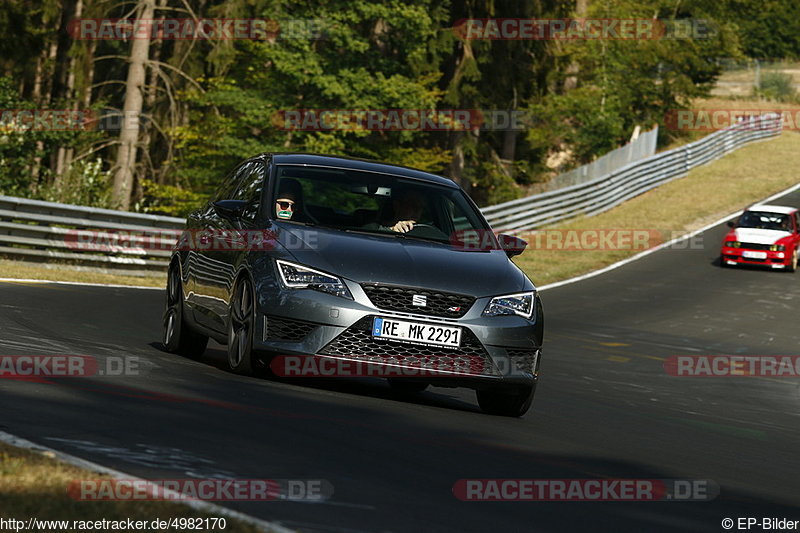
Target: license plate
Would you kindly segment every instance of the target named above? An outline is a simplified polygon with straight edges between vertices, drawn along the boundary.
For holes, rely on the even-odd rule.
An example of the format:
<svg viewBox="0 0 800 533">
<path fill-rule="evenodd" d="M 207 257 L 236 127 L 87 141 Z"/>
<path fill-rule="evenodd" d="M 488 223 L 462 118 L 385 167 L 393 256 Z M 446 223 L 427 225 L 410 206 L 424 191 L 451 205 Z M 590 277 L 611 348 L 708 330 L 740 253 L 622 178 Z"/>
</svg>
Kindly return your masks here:
<svg viewBox="0 0 800 533">
<path fill-rule="evenodd" d="M 396 340 L 407 342 L 456 348 L 460 346 L 461 334 L 461 328 L 413 322 L 376 317 L 373 323 L 372 336 L 376 338 Z"/>
<path fill-rule="evenodd" d="M 767 253 L 762 251 L 743 251 L 742 253 L 742 257 L 746 258 L 757 259 L 766 259 L 767 257 Z"/>
</svg>

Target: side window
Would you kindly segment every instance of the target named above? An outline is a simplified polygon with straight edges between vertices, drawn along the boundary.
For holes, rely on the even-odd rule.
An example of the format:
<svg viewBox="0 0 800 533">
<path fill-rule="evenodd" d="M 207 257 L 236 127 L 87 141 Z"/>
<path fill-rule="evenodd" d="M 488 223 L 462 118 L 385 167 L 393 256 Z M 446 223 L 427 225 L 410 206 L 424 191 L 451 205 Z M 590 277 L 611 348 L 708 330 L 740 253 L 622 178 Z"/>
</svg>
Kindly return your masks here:
<svg viewBox="0 0 800 533">
<path fill-rule="evenodd" d="M 248 203 L 242 214 L 242 218 L 251 222 L 255 221 L 257 215 L 261 204 L 261 193 L 263 188 L 265 171 L 264 165 L 261 162 L 255 161 L 244 166 L 239 174 L 237 181 L 238 186 L 230 199 L 247 201 Z"/>
<path fill-rule="evenodd" d="M 247 164 L 247 162 L 236 167 L 226 175 L 218 189 L 216 191 L 213 197 L 213 201 L 232 199 L 236 186 L 238 182 L 238 178 L 242 170 Z"/>
<path fill-rule="evenodd" d="M 800 211 L 796 212 L 794 217 L 795 219 L 795 231 L 800 232 Z"/>
<path fill-rule="evenodd" d="M 473 229 L 475 226 L 468 216 L 461 207 L 453 203 L 451 199 L 447 198 L 445 201 L 445 207 L 449 221 L 455 231 Z"/>
</svg>

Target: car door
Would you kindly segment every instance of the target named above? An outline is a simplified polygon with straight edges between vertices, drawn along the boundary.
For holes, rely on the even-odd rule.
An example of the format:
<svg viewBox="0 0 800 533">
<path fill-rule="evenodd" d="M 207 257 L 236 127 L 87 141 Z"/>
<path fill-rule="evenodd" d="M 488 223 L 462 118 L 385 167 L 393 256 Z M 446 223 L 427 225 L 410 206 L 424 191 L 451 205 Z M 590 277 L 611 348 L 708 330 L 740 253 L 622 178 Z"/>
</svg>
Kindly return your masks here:
<svg viewBox="0 0 800 533">
<path fill-rule="evenodd" d="M 249 231 L 255 231 L 257 221 L 261 211 L 261 194 L 264 182 L 265 166 L 262 160 L 252 160 L 242 167 L 237 176 L 235 189 L 226 200 L 244 201 L 244 206 L 239 214 L 233 215 L 218 214 L 215 218 L 215 245 L 208 253 L 209 262 L 216 267 L 215 275 L 208 278 L 208 290 L 215 295 L 209 302 L 211 327 L 220 331 L 227 331 L 228 309 L 235 279 L 241 265 L 248 251 L 248 243 L 252 242 L 248 235 Z"/>
<path fill-rule="evenodd" d="M 227 304 L 228 284 L 232 274 L 228 271 L 232 268 L 226 261 L 224 254 L 220 249 L 224 244 L 224 232 L 228 224 L 220 210 L 214 206 L 216 202 L 233 198 L 252 161 L 246 161 L 230 172 L 212 198 L 204 208 L 194 213 L 190 219 L 190 225 L 196 228 L 192 236 L 194 245 L 188 256 L 190 275 L 190 298 L 194 311 L 194 320 L 204 326 L 224 333 L 226 327 L 220 321 L 220 310 Z"/>
</svg>

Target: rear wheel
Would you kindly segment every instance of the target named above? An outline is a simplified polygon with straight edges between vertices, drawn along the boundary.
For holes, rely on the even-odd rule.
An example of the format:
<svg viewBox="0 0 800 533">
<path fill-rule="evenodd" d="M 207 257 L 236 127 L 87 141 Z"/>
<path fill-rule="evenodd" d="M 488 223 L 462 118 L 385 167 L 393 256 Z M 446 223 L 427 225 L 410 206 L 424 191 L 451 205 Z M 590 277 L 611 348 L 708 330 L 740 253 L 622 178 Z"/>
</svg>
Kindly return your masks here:
<svg viewBox="0 0 800 533">
<path fill-rule="evenodd" d="M 230 306 L 229 315 L 228 340 L 228 361 L 229 367 L 233 372 L 247 375 L 253 373 L 253 354 L 254 304 L 254 294 L 252 286 L 247 278 L 241 278 L 236 286 Z"/>
<path fill-rule="evenodd" d="M 519 417 L 525 414 L 529 409 L 532 403 L 535 392 L 535 386 L 526 387 L 508 391 L 492 390 L 480 390 L 476 391 L 479 406 L 486 413 L 494 415 L 514 417 Z"/>
<path fill-rule="evenodd" d="M 170 269 L 168 276 L 166 294 L 166 306 L 163 318 L 163 332 L 162 341 L 167 351 L 184 355 L 190 357 L 199 357 L 207 349 L 208 337 L 192 330 L 188 327 L 184 318 L 182 283 L 179 268 L 173 265 Z"/>
</svg>

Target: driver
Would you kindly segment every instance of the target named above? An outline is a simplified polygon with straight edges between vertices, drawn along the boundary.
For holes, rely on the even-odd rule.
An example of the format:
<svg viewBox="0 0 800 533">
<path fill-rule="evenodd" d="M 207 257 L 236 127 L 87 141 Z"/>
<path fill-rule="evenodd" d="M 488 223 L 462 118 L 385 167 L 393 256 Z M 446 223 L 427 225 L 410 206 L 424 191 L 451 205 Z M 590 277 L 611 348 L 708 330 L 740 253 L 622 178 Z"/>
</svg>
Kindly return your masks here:
<svg viewBox="0 0 800 533">
<path fill-rule="evenodd" d="M 388 228 L 396 232 L 405 233 L 412 230 L 422 215 L 424 207 L 424 198 L 419 192 L 412 189 L 405 189 L 397 192 L 397 194 L 392 196 L 391 206 L 395 222 Z"/>
</svg>

